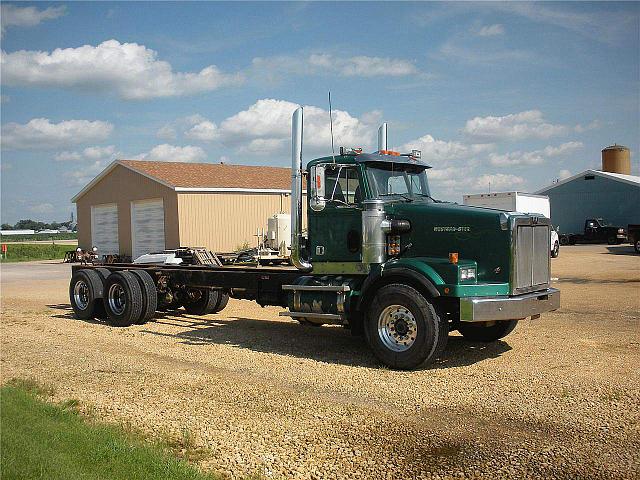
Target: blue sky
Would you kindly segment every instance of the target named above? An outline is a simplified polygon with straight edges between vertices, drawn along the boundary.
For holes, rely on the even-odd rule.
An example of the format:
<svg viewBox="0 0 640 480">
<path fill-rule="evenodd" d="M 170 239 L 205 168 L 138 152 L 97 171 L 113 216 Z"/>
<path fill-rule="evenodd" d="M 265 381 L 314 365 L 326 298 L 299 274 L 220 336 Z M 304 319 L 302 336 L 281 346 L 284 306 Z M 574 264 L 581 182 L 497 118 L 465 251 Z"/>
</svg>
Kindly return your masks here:
<svg viewBox="0 0 640 480">
<path fill-rule="evenodd" d="M 13 223 L 21 218 L 65 221 L 74 208 L 69 199 L 115 158 L 131 158 L 288 166 L 290 117 L 297 104 L 306 106 L 305 159 L 330 153 L 327 90 L 332 90 L 336 144 L 374 149 L 375 132 L 381 120 L 389 123 L 389 145 L 401 150 L 422 149 L 424 158 L 433 166 L 430 183 L 435 197 L 459 201 L 463 193 L 509 190 L 534 191 L 556 179 L 600 166 L 600 149 L 615 142 L 631 147 L 634 174 L 640 174 L 637 155 L 640 147 L 639 42 L 640 3 L 596 3 L 214 3 L 2 2 L 2 222 Z"/>
</svg>

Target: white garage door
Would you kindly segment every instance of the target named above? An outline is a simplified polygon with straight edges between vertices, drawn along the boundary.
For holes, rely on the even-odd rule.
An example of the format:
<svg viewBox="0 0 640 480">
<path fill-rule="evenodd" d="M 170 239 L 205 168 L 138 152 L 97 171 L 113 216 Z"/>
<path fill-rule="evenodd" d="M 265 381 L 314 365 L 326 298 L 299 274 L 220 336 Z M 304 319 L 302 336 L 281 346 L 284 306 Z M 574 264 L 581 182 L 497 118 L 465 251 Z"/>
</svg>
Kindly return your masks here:
<svg viewBox="0 0 640 480">
<path fill-rule="evenodd" d="M 98 254 L 101 255 L 119 254 L 118 219 L 118 212 L 116 204 L 104 204 L 102 205 L 96 205 L 91 207 L 91 220 L 92 246 L 98 247 Z"/>
<path fill-rule="evenodd" d="M 164 208 L 162 199 L 156 199 L 152 200 L 137 201 L 131 203 L 132 235 L 132 244 L 133 260 L 144 254 L 163 251 L 165 247 Z"/>
</svg>

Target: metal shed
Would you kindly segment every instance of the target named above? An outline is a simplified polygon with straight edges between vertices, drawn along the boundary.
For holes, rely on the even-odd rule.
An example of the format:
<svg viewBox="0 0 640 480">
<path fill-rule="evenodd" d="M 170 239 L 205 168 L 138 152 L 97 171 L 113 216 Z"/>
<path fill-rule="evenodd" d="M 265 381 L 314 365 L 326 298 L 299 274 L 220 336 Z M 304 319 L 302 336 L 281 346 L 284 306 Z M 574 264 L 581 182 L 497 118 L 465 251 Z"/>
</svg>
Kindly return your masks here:
<svg viewBox="0 0 640 480">
<path fill-rule="evenodd" d="M 597 170 L 588 170 L 534 192 L 549 196 L 551 209 L 551 219 L 554 226 L 559 226 L 562 233 L 582 232 L 586 218 L 603 218 L 612 224 L 623 226 L 631 223 L 640 225 L 640 177 Z"/>
<path fill-rule="evenodd" d="M 254 244 L 256 228 L 266 227 L 267 219 L 277 213 L 288 213 L 290 209 L 290 193 L 291 171 L 287 168 L 200 163 L 117 160 L 111 164 L 71 200 L 76 203 L 79 246 L 85 249 L 96 246 L 100 255 L 117 254 L 134 257 L 145 253 L 184 246 L 202 246 L 214 251 L 231 251 L 245 243 Z"/>
</svg>

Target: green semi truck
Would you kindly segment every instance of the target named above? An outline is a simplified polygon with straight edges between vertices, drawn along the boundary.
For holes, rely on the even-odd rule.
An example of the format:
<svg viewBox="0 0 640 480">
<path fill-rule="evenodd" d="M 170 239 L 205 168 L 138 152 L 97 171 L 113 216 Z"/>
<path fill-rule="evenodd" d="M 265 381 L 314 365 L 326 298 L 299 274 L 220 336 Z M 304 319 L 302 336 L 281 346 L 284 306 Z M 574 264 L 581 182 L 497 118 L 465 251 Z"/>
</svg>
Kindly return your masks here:
<svg viewBox="0 0 640 480">
<path fill-rule="evenodd" d="M 559 308 L 560 292 L 550 286 L 549 220 L 543 216 L 516 214 L 438 201 L 431 196 L 428 183 L 428 168 L 418 151 L 403 155 L 386 149 L 386 123 L 378 131 L 378 151 L 371 154 L 341 147 L 339 154 L 312 160 L 302 169 L 303 108 L 293 114 L 292 129 L 291 259 L 295 268 L 196 265 L 188 262 L 179 265 L 121 264 L 74 266 L 70 289 L 71 303 L 76 315 L 82 318 L 103 314 L 114 325 L 128 325 L 147 321 L 156 310 L 182 304 L 189 313 L 205 314 L 222 310 L 230 297 L 254 300 L 261 305 L 277 305 L 288 309 L 280 313 L 310 325 L 338 324 L 350 329 L 353 334 L 363 334 L 376 357 L 386 366 L 407 370 L 434 361 L 446 347 L 449 332 L 456 330 L 472 342 L 491 342 L 508 335 L 522 318 L 537 318 L 543 313 Z M 307 196 L 307 230 L 303 230 L 303 192 Z"/>
</svg>

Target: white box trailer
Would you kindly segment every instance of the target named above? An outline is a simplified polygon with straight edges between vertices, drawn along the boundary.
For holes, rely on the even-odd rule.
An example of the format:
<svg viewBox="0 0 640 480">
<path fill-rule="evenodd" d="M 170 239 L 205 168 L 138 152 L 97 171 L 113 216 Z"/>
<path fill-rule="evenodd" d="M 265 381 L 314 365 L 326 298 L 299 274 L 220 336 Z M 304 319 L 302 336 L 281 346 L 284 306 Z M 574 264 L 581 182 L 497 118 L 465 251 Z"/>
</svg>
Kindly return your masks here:
<svg viewBox="0 0 640 480">
<path fill-rule="evenodd" d="M 483 207 L 506 211 L 530 214 L 541 214 L 550 219 L 550 204 L 548 196 L 517 192 L 499 192 L 494 193 L 463 195 L 463 205 Z M 553 258 L 557 257 L 559 253 L 559 241 L 558 234 L 552 227 L 550 238 L 550 253 Z"/>
</svg>

